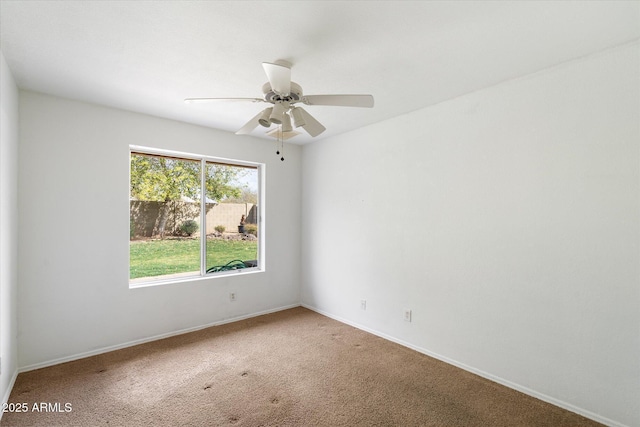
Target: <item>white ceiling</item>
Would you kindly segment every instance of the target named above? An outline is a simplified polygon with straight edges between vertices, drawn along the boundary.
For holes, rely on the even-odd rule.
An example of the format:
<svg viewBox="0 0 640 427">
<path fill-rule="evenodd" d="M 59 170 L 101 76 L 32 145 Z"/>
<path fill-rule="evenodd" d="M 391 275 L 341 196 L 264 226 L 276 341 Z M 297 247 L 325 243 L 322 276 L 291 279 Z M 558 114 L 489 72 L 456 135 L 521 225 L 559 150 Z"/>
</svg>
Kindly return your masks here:
<svg viewBox="0 0 640 427">
<path fill-rule="evenodd" d="M 0 0 L 0 47 L 20 88 L 169 118 L 234 132 L 265 107 L 261 103 L 184 104 L 185 97 L 262 97 L 261 86 L 267 80 L 260 62 L 287 61 L 293 64 L 292 79 L 303 87 L 305 94 L 371 93 L 375 98 L 374 109 L 316 106 L 305 108 L 328 128 L 316 140 L 377 122 L 640 38 L 640 2 L 636 1 L 374 1 L 25 1 Z M 314 140 L 305 133 L 288 141 L 302 144 Z M 253 134 L 264 138 L 265 129 L 260 127 Z"/>
</svg>

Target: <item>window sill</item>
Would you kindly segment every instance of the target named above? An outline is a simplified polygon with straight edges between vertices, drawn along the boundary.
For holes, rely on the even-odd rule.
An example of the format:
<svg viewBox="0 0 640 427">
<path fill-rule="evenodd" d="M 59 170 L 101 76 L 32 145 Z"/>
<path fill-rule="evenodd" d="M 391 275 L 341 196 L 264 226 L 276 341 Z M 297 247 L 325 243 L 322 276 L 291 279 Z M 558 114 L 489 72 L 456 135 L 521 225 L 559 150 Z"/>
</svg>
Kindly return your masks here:
<svg viewBox="0 0 640 427">
<path fill-rule="evenodd" d="M 161 276 L 157 279 L 151 278 L 134 279 L 129 281 L 129 288 L 133 289 L 150 287 L 173 284 L 179 284 L 189 282 L 195 282 L 205 280 L 227 277 L 252 274 L 264 272 L 264 269 L 257 267 L 253 268 L 249 268 L 211 273 L 204 275 L 189 273 L 184 273 L 168 276 Z"/>
</svg>

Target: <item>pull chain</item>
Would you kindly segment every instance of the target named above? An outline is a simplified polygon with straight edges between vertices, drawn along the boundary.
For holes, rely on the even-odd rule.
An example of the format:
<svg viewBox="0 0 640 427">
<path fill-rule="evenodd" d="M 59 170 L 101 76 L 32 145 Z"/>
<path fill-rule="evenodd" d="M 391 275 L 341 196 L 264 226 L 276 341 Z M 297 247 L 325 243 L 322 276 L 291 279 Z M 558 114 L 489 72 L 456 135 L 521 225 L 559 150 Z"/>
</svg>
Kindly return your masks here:
<svg viewBox="0 0 640 427">
<path fill-rule="evenodd" d="M 284 162 L 284 137 L 282 129 L 282 126 L 280 126 L 279 130 L 276 135 L 276 150 L 277 148 L 276 154 L 279 155 L 283 154 L 282 155 L 280 160 Z M 280 143 L 280 146 L 277 145 Z"/>
<path fill-rule="evenodd" d="M 281 144 L 280 153 L 282 154 L 281 161 L 284 161 L 284 136 L 282 133 Z"/>
</svg>

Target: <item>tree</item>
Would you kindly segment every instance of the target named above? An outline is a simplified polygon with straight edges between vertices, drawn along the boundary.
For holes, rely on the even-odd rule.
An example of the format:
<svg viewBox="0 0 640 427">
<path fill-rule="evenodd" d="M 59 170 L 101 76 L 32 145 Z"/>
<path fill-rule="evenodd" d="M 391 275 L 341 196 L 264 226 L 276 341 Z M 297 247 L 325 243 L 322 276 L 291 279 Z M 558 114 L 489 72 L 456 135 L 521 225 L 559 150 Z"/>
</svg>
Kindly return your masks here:
<svg viewBox="0 0 640 427">
<path fill-rule="evenodd" d="M 257 204 L 258 195 L 256 191 L 246 187 L 241 189 L 241 193 L 239 197 L 227 197 L 224 201 L 228 203 L 246 203 Z"/>
<path fill-rule="evenodd" d="M 201 162 L 194 160 L 180 159 L 151 155 L 132 153 L 131 157 L 130 182 L 130 196 L 136 200 L 160 202 L 160 210 L 158 220 L 153 234 L 164 237 L 166 224 L 169 217 L 170 209 L 169 203 L 186 199 L 195 201 L 199 201 L 201 197 Z M 208 163 L 205 181 L 208 199 L 219 200 L 226 197 L 236 197 L 241 193 L 241 189 L 232 184 L 242 172 L 244 168 Z"/>
<path fill-rule="evenodd" d="M 219 164 L 207 163 L 207 173 L 206 180 L 207 198 L 218 201 L 229 198 L 236 198 L 241 195 L 242 190 L 237 183 L 236 180 L 247 173 L 247 169 L 233 166 Z"/>
<path fill-rule="evenodd" d="M 177 159 L 155 156 L 132 154 L 131 159 L 131 196 L 138 200 L 164 202 L 179 200 L 184 196 L 194 199 L 198 198 L 200 183 L 200 163 L 196 161 Z"/>
</svg>

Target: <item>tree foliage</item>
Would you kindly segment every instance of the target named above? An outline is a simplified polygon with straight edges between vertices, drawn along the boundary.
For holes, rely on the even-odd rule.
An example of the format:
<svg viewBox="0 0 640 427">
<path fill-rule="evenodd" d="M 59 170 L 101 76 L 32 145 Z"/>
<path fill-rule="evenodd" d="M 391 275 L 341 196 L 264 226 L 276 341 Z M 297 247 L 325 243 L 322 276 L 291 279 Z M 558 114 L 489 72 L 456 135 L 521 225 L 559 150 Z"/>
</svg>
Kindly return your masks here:
<svg viewBox="0 0 640 427">
<path fill-rule="evenodd" d="M 207 198 L 212 199 L 219 202 L 224 199 L 231 198 L 236 198 L 241 195 L 242 190 L 237 183 L 237 179 L 246 174 L 246 169 L 232 166 L 217 164 L 207 164 L 206 184 Z"/>
<path fill-rule="evenodd" d="M 246 203 L 257 204 L 258 200 L 258 195 L 256 191 L 248 188 L 241 188 L 241 194 L 237 197 L 228 197 L 224 202 L 233 203 Z"/>
<path fill-rule="evenodd" d="M 131 159 L 131 174 L 130 181 L 131 197 L 138 200 L 164 202 L 179 200 L 184 196 L 195 200 L 199 199 L 200 175 L 200 163 L 196 161 L 177 159 L 155 156 L 132 154 Z"/>
<path fill-rule="evenodd" d="M 200 200 L 200 162 L 198 161 L 146 155 L 131 154 L 131 171 L 130 186 L 131 196 L 137 200 L 164 202 L 177 201 L 185 197 L 195 201 Z M 205 182 L 207 198 L 217 201 L 227 198 L 238 198 L 242 193 L 242 189 L 235 181 L 247 172 L 242 168 L 232 166 L 209 163 L 207 167 Z"/>
</svg>

